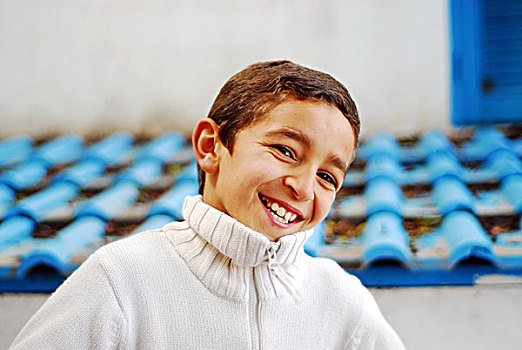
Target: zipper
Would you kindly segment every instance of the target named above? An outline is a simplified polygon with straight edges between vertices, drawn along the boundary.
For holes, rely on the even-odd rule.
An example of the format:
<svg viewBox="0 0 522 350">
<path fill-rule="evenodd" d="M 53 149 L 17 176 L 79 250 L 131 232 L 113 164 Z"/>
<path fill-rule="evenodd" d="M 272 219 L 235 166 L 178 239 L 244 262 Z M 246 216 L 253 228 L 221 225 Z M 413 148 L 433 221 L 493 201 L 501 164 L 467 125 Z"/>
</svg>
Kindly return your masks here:
<svg viewBox="0 0 522 350">
<path fill-rule="evenodd" d="M 256 321 L 258 336 L 258 342 L 259 350 L 263 350 L 263 338 L 261 322 L 261 315 L 262 305 L 261 301 L 259 297 L 259 293 L 257 283 L 255 277 L 255 267 L 253 270 L 253 279 L 256 292 L 256 299 L 257 303 L 256 312 Z"/>
<path fill-rule="evenodd" d="M 275 262 L 277 254 L 277 249 L 279 248 L 280 242 L 271 242 L 267 250 L 268 260 L 268 267 L 271 272 L 283 285 L 287 290 L 297 304 L 301 303 L 304 299 L 301 291 L 297 288 L 295 283 L 292 279 L 290 275 L 287 273 Z"/>
<path fill-rule="evenodd" d="M 249 279 L 250 284 L 249 293 L 249 316 L 251 339 L 251 346 L 252 350 L 263 350 L 263 339 L 261 318 L 262 310 L 262 303 L 259 296 L 259 291 L 256 278 L 255 267 L 252 267 Z M 287 290 L 297 304 L 303 301 L 303 296 L 301 291 L 296 286 L 291 276 L 287 273 L 276 263 L 277 251 L 280 245 L 280 242 L 271 242 L 267 249 L 268 267 L 273 276 L 279 280 Z"/>
<path fill-rule="evenodd" d="M 255 267 L 251 268 L 253 269 L 248 269 L 252 272 L 249 277 L 249 319 L 251 339 L 251 350 L 262 350 L 262 344 L 261 313 L 261 303 L 259 298 L 259 294 L 256 280 L 255 271 Z"/>
<path fill-rule="evenodd" d="M 260 301 L 258 301 L 258 322 L 259 340 L 259 349 L 262 350 L 263 350 L 263 339 L 261 323 L 261 317 L 262 305 Z"/>
</svg>

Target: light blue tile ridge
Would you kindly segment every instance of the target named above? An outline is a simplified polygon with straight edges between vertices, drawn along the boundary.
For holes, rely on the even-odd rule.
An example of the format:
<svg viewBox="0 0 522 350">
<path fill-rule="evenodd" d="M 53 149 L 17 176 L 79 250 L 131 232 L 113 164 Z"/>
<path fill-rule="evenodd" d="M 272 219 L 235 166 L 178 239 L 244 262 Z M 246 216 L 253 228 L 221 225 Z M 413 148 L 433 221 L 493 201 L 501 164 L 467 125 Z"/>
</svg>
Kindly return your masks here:
<svg viewBox="0 0 522 350">
<path fill-rule="evenodd" d="M 56 183 L 43 190 L 23 199 L 11 207 L 7 212 L 6 217 L 20 215 L 24 215 L 30 217 L 37 223 L 43 221 L 46 212 L 68 205 L 70 200 L 76 197 L 78 193 L 78 187 L 74 184 L 67 182 L 63 182 L 59 183 Z"/>
<path fill-rule="evenodd" d="M 83 138 L 76 135 L 66 135 L 54 139 L 37 148 L 31 158 L 45 161 L 48 167 L 54 166 L 58 164 L 69 163 L 77 160 L 83 151 Z"/>
<path fill-rule="evenodd" d="M 437 130 L 433 130 L 424 134 L 421 139 L 419 143 L 419 148 L 421 149 L 422 159 L 428 159 L 433 153 L 442 153 L 449 154 L 454 157 L 457 155 L 456 150 L 452 143 L 448 139 L 441 131 Z"/>
<path fill-rule="evenodd" d="M 112 134 L 95 144 L 91 145 L 81 157 L 82 160 L 89 159 L 97 159 L 103 161 L 108 166 L 116 165 L 120 163 L 127 153 L 127 152 L 131 150 L 134 137 L 133 135 L 127 132 L 118 132 Z"/>
<path fill-rule="evenodd" d="M 182 220 L 182 209 L 186 195 L 196 195 L 198 192 L 198 182 L 194 181 L 184 180 L 175 184 L 172 189 L 167 192 L 153 202 L 148 213 L 148 217 L 163 214 L 172 216 L 176 220 Z"/>
<path fill-rule="evenodd" d="M 429 179 L 430 183 L 434 184 L 439 178 L 449 176 L 454 177 L 462 181 L 466 182 L 466 171 L 456 158 L 456 157 L 449 153 L 441 152 L 437 152 L 429 155 L 427 159 L 427 170 L 429 174 Z"/>
<path fill-rule="evenodd" d="M 88 158 L 80 161 L 76 163 L 62 172 L 58 174 L 56 174 L 52 180 L 54 183 L 63 182 L 69 182 L 75 184 L 81 188 L 85 187 L 95 180 L 101 177 L 106 169 L 107 165 L 104 161 L 96 158 Z"/>
<path fill-rule="evenodd" d="M 16 216 L 5 220 L 0 223 L 0 251 L 5 249 L 20 241 L 30 238 L 34 228 L 35 228 L 36 224 L 33 220 L 27 217 L 23 216 Z"/>
<path fill-rule="evenodd" d="M 463 145 L 459 150 L 459 158 L 463 161 L 481 161 L 485 160 L 496 152 L 502 150 L 511 150 L 512 148 L 511 141 L 504 136 L 499 130 L 492 128 L 482 128 L 477 130 L 473 139 Z"/>
<path fill-rule="evenodd" d="M 155 160 L 161 163 L 165 163 L 171 160 L 174 154 L 183 149 L 185 142 L 185 138 L 181 132 L 173 131 L 160 135 L 140 149 L 137 153 L 136 160 L 138 162 L 146 160 Z"/>
<path fill-rule="evenodd" d="M 16 194 L 14 190 L 8 186 L 3 184 L 0 184 L 0 207 L 3 205 L 8 205 L 12 203 L 16 198 Z M 2 216 L 0 212 L 0 214 L 0 219 Z"/>
<path fill-rule="evenodd" d="M 35 185 L 45 178 L 44 177 L 47 173 L 47 164 L 45 161 L 36 159 L 31 159 L 21 164 L 20 164 L 13 168 L 0 174 L 0 184 L 5 184 L 16 190 L 21 190 L 30 186 Z"/>
<path fill-rule="evenodd" d="M 379 134 L 374 136 L 362 145 L 358 152 L 359 156 L 360 156 L 364 159 L 369 159 L 374 156 L 379 154 L 383 154 L 396 159 L 398 162 L 400 158 L 400 148 L 398 144 L 395 139 L 391 136 L 387 134 Z"/>
<path fill-rule="evenodd" d="M 397 261 L 407 266 L 411 260 L 411 253 L 408 242 L 409 238 L 407 233 L 402 226 L 402 220 L 400 216 L 391 212 L 381 212 L 370 216 L 362 232 L 361 237 L 363 247 L 362 259 L 365 266 L 380 260 L 392 260 Z"/>
<path fill-rule="evenodd" d="M 456 151 L 453 145 L 441 131 L 437 130 L 433 130 L 423 134 L 415 145 L 409 145 L 401 146 L 396 140 L 390 139 L 387 141 L 389 145 L 392 145 L 392 152 L 388 152 L 388 154 L 393 154 L 403 163 L 422 163 L 430 154 L 442 152 L 443 153 L 449 153 L 455 155 Z M 380 140 L 381 147 L 384 148 L 383 144 Z M 386 152 L 377 152 L 381 154 Z"/>
<path fill-rule="evenodd" d="M 53 238 L 38 239 L 34 239 L 26 243 L 31 246 L 26 248 L 27 252 L 21 258 L 21 262 L 17 269 L 17 278 L 24 278 L 35 267 L 44 265 L 53 268 L 59 273 L 65 276 L 72 272 L 76 266 L 70 262 L 79 252 L 102 238 L 105 232 L 105 222 L 99 218 L 90 216 L 77 219 L 65 228 L 58 232 L 57 236 Z"/>
<path fill-rule="evenodd" d="M 26 160 L 33 151 L 32 146 L 33 140 L 28 136 L 17 136 L 2 140 L 0 143 L 0 167 L 5 167 L 14 165 L 22 162 Z"/>
<path fill-rule="evenodd" d="M 158 215 L 154 215 L 149 217 L 140 225 L 129 234 L 129 235 L 133 235 L 139 233 L 151 230 L 161 229 L 162 227 L 170 222 L 174 221 L 173 217 L 169 215 L 160 214 Z"/>
<path fill-rule="evenodd" d="M 515 153 L 520 157 L 522 157 L 522 137 L 519 138 L 515 140 L 512 140 L 512 148 Z"/>
<path fill-rule="evenodd" d="M 520 159 L 513 151 L 503 149 L 496 152 L 485 161 L 485 168 L 496 173 L 497 180 L 500 182 L 505 178 L 509 176 L 517 174 L 522 175 L 522 163 Z"/>
<path fill-rule="evenodd" d="M 312 235 L 305 243 L 304 248 L 306 253 L 311 256 L 316 257 L 320 257 L 324 248 L 326 244 L 324 240 L 324 234 L 326 227 L 326 223 L 324 219 L 323 221 L 316 226 Z"/>
<path fill-rule="evenodd" d="M 503 179 L 501 183 L 501 191 L 504 196 L 513 207 L 513 209 L 516 215 L 522 215 L 522 174 L 514 174 Z"/>
<path fill-rule="evenodd" d="M 176 181 L 173 187 L 152 203 L 148 213 L 148 217 L 163 214 L 172 216 L 176 220 L 182 220 L 182 209 L 185 197 L 188 195 L 194 195 L 198 194 L 199 183 L 198 185 L 197 161 L 193 161 L 180 172 L 176 178 Z"/>
<path fill-rule="evenodd" d="M 374 154 L 368 158 L 366 168 L 364 172 L 364 178 L 366 182 L 369 182 L 376 178 L 381 177 L 386 177 L 393 181 L 398 182 L 402 182 L 403 174 L 402 170 L 397 158 L 388 154 L 384 153 Z"/>
<path fill-rule="evenodd" d="M 432 188 L 434 201 L 438 208 L 440 214 L 445 215 L 456 210 L 468 210 L 472 212 L 476 212 L 474 198 L 467 186 L 461 181 L 459 179 L 452 176 L 446 176 L 438 179 L 432 184 Z"/>
<path fill-rule="evenodd" d="M 449 251 L 448 266 L 453 267 L 464 260 L 471 257 L 479 258 L 490 262 L 493 264 L 498 264 L 497 258 L 493 252 L 493 243 L 484 230 L 474 215 L 466 211 L 454 211 L 445 216 L 440 227 L 440 231 L 447 243 Z"/>
<path fill-rule="evenodd" d="M 481 143 L 481 147 L 485 150 L 484 159 L 485 161 L 490 157 L 494 156 L 494 152 L 505 151 L 512 151 L 512 143 L 502 132 L 497 129 L 492 127 L 478 129 L 475 135 L 476 139 Z"/>
<path fill-rule="evenodd" d="M 197 162 L 194 159 L 194 161 L 187 165 L 180 173 L 176 178 L 176 182 L 179 183 L 186 181 L 193 182 L 198 182 Z"/>
<path fill-rule="evenodd" d="M 143 158 L 136 161 L 131 167 L 126 169 L 117 175 L 116 174 L 115 180 L 116 182 L 125 181 L 130 181 L 134 183 L 138 186 L 143 187 L 149 185 L 158 179 L 162 174 L 162 167 L 163 163 L 159 160 L 152 158 Z"/>
<path fill-rule="evenodd" d="M 400 187 L 398 186 L 396 182 L 386 177 L 378 177 L 367 183 L 364 192 L 364 198 L 366 202 L 366 215 L 369 216 L 381 212 L 391 212 L 402 217 L 403 211 L 404 201 Z"/>
<path fill-rule="evenodd" d="M 75 217 L 93 216 L 101 218 L 108 221 L 112 219 L 116 215 L 132 205 L 136 201 L 139 191 L 137 187 L 134 183 L 127 181 L 121 181 L 108 189 L 89 199 L 85 202 L 79 205 L 79 207 L 75 213 Z"/>
</svg>

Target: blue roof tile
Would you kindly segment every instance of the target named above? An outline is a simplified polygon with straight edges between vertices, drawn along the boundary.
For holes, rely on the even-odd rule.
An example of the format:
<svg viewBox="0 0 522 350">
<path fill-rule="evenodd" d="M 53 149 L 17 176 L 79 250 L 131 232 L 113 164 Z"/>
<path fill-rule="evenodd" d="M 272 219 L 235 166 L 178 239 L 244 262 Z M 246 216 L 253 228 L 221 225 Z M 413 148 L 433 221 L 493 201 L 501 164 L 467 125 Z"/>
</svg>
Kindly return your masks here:
<svg viewBox="0 0 522 350">
<path fill-rule="evenodd" d="M 0 252 L 21 241 L 26 239 L 30 237 L 36 225 L 35 224 L 34 220 L 27 217 L 21 216 L 16 216 L 5 220 L 0 223 Z"/>
<path fill-rule="evenodd" d="M 317 227 L 305 247 L 308 254 L 333 258 L 368 285 L 473 284 L 478 276 L 489 273 L 522 275 L 522 136 L 511 132 L 508 138 L 501 129 L 483 128 L 478 130 L 467 129 L 462 138 L 433 131 L 403 140 L 384 134 L 364 140 L 327 219 Z M 95 143 L 77 136 L 58 137 L 42 144 L 25 136 L 0 140 L 0 291 L 51 291 L 93 251 L 105 243 L 146 230 L 158 228 L 173 220 L 180 220 L 184 196 L 198 192 L 197 167 L 187 138 L 174 130 L 152 139 L 137 138 L 128 133 L 118 132 Z M 40 265 L 55 273 L 40 275 Z"/>
<path fill-rule="evenodd" d="M 116 176 L 115 180 L 116 182 L 125 181 L 129 181 L 133 182 L 137 186 L 145 186 L 149 185 L 159 178 L 161 174 L 162 170 L 162 163 L 156 159 L 148 158 L 142 158 L 136 161 L 131 167 L 123 171 Z"/>
<path fill-rule="evenodd" d="M 134 136 L 128 133 L 121 132 L 110 135 L 101 141 L 89 147 L 86 152 L 82 155 L 82 159 L 97 159 L 103 161 L 107 166 L 120 164 L 126 155 L 131 149 Z"/>
<path fill-rule="evenodd" d="M 385 177 L 381 177 L 372 180 L 366 184 L 366 189 L 364 195 L 366 202 L 366 215 L 370 216 L 377 213 L 384 212 L 391 212 L 402 216 L 403 199 L 401 190 L 395 181 Z"/>
<path fill-rule="evenodd" d="M 144 222 L 130 233 L 131 234 L 135 234 L 150 230 L 158 229 L 162 228 L 166 224 L 175 220 L 172 216 L 160 214 L 156 215 L 152 215 L 147 218 Z"/>
<path fill-rule="evenodd" d="M 164 163 L 172 159 L 175 154 L 179 151 L 182 150 L 185 142 L 185 138 L 181 133 L 175 132 L 170 132 L 160 136 L 156 138 L 150 142 L 148 144 L 138 151 L 137 161 L 148 159 L 153 159 L 158 161 Z"/>
<path fill-rule="evenodd" d="M 391 212 L 383 212 L 370 216 L 361 235 L 362 243 L 364 247 L 362 255 L 363 262 L 363 266 L 374 263 L 378 261 L 394 260 L 406 265 L 410 264 L 411 258 L 411 252 L 408 243 L 408 236 L 401 224 L 401 217 Z"/>
<path fill-rule="evenodd" d="M 83 150 L 83 139 L 78 136 L 63 136 L 50 141 L 39 147 L 31 157 L 31 159 L 35 159 L 43 161 L 46 163 L 47 167 L 53 166 L 58 164 L 67 163 L 77 160 Z"/>
<path fill-rule="evenodd" d="M 439 178 L 450 176 L 455 177 L 461 180 L 464 180 L 465 173 L 463 168 L 458 161 L 457 158 L 450 154 L 446 153 L 433 153 L 427 158 L 428 164 L 429 178 L 431 183 L 435 183 Z"/>
<path fill-rule="evenodd" d="M 12 169 L 6 171 L 0 174 L 0 183 L 7 185 L 16 190 L 21 190 L 38 183 L 43 180 L 47 172 L 47 165 L 45 161 L 34 159 L 25 162 Z"/>
<path fill-rule="evenodd" d="M 49 211 L 54 209 L 68 205 L 69 201 L 77 195 L 79 189 L 74 184 L 65 182 L 61 183 L 57 183 L 24 199 L 13 205 L 7 213 L 6 217 L 21 215 L 27 216 L 31 218 L 36 222 L 41 222 L 44 218 L 44 214 Z"/>
<path fill-rule="evenodd" d="M 515 213 L 519 215 L 522 214 L 522 175 L 513 175 L 508 177 L 502 181 L 501 190 L 504 195 L 512 205 Z"/>
<path fill-rule="evenodd" d="M 446 216 L 441 226 L 441 231 L 448 245 L 449 253 L 448 262 L 448 266 L 452 267 L 471 257 L 483 259 L 496 264 L 496 258 L 492 251 L 493 243 L 484 230 L 474 215 L 468 212 L 458 210 L 450 213 Z"/>
<path fill-rule="evenodd" d="M 362 158 L 366 159 L 370 159 L 375 156 L 380 155 L 385 155 L 391 158 L 399 159 L 400 155 L 400 149 L 396 141 L 392 136 L 385 134 L 381 134 L 372 138 L 367 142 L 361 146 L 359 153 Z"/>
<path fill-rule="evenodd" d="M 0 167 L 4 167 L 13 165 L 21 162 L 25 160 L 31 154 L 32 150 L 32 139 L 27 136 L 21 136 L 19 137 L 14 137 L 4 140 L 0 142 Z"/>
<path fill-rule="evenodd" d="M 112 219 L 117 214 L 130 207 L 135 201 L 138 195 L 138 188 L 134 183 L 126 181 L 122 181 L 81 204 L 75 213 L 76 217 L 92 216 L 100 218 L 107 221 Z"/>
<path fill-rule="evenodd" d="M 450 176 L 447 176 L 437 179 L 433 185 L 434 200 L 441 214 L 444 215 L 456 210 L 467 210 L 475 212 L 475 206 L 473 197 L 468 188 L 460 180 Z"/>
<path fill-rule="evenodd" d="M 16 198 L 16 194 L 14 190 L 8 186 L 3 184 L 0 184 L 0 219 L 4 216 L 4 212 L 7 211 L 7 210 L 15 199 Z"/>
<path fill-rule="evenodd" d="M 106 163 L 98 159 L 93 158 L 89 158 L 78 162 L 61 173 L 56 175 L 52 181 L 59 182 L 70 182 L 75 184 L 81 188 L 85 187 L 96 179 L 102 176 L 106 168 Z"/>
<path fill-rule="evenodd" d="M 382 153 L 383 154 L 375 154 L 368 160 L 366 170 L 364 173 L 364 182 L 370 182 L 374 179 L 380 177 L 386 177 L 395 182 L 399 181 L 403 177 L 403 172 L 397 159 L 386 154 Z"/>
<path fill-rule="evenodd" d="M 421 158 L 427 159 L 431 155 L 435 153 L 447 153 L 451 155 L 455 155 L 456 151 L 451 143 L 445 135 L 439 131 L 433 130 L 423 135 L 419 144 L 419 148 L 421 149 Z"/>
<path fill-rule="evenodd" d="M 196 194 L 198 189 L 197 181 L 190 181 L 186 180 L 179 183 L 153 203 L 147 216 L 152 216 L 162 214 L 169 215 L 178 220 L 182 220 L 182 208 L 186 195 Z"/>
<path fill-rule="evenodd" d="M 516 174 L 522 175 L 522 163 L 519 157 L 511 150 L 502 150 L 497 153 L 495 157 L 489 157 L 485 162 L 485 167 L 495 172 L 497 177 L 498 181 L 501 181 L 508 176 Z"/>
<path fill-rule="evenodd" d="M 17 276 L 21 278 L 25 277 L 31 269 L 43 265 L 53 268 L 62 275 L 70 274 L 75 267 L 73 262 L 71 261 L 82 249 L 91 245 L 102 238 L 105 232 L 105 222 L 99 218 L 91 217 L 85 217 L 77 220 L 58 233 L 56 237 L 43 239 L 35 239 L 29 240 L 10 253 L 17 254 L 21 262 L 17 269 Z"/>
</svg>

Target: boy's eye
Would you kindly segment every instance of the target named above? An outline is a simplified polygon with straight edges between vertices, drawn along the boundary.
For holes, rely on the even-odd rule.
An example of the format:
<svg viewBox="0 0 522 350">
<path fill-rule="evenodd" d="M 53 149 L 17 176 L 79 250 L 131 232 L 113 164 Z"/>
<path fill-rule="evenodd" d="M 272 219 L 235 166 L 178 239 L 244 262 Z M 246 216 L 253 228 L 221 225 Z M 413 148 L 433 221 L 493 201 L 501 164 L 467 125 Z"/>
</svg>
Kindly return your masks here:
<svg viewBox="0 0 522 350">
<path fill-rule="evenodd" d="M 337 189 L 337 182 L 334 177 L 329 174 L 324 172 L 320 172 L 319 174 L 318 172 L 318 176 L 322 179 L 330 183 Z"/>
<path fill-rule="evenodd" d="M 281 145 L 273 145 L 274 148 L 278 150 L 281 154 L 292 159 L 296 159 L 295 158 L 294 154 L 291 149 L 285 146 Z"/>
</svg>

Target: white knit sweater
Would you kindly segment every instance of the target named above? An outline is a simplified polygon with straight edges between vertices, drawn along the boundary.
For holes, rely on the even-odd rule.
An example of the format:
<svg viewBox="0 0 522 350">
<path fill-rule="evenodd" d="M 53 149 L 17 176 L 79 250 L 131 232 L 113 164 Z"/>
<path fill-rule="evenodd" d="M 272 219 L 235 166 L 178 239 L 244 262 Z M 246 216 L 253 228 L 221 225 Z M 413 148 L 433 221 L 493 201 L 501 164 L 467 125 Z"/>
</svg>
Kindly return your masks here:
<svg viewBox="0 0 522 350">
<path fill-rule="evenodd" d="M 403 349 L 402 342 L 384 319 L 371 295 L 356 278 L 346 273 L 335 263 L 326 259 L 312 258 L 304 254 L 303 246 L 310 233 L 303 232 L 283 237 L 274 243 L 230 217 L 202 202 L 200 195 L 186 198 L 183 214 L 186 221 L 170 223 L 162 229 L 142 233 L 105 246 L 92 255 L 49 299 L 22 330 L 12 345 L 12 349 L 281 349 Z"/>
</svg>

